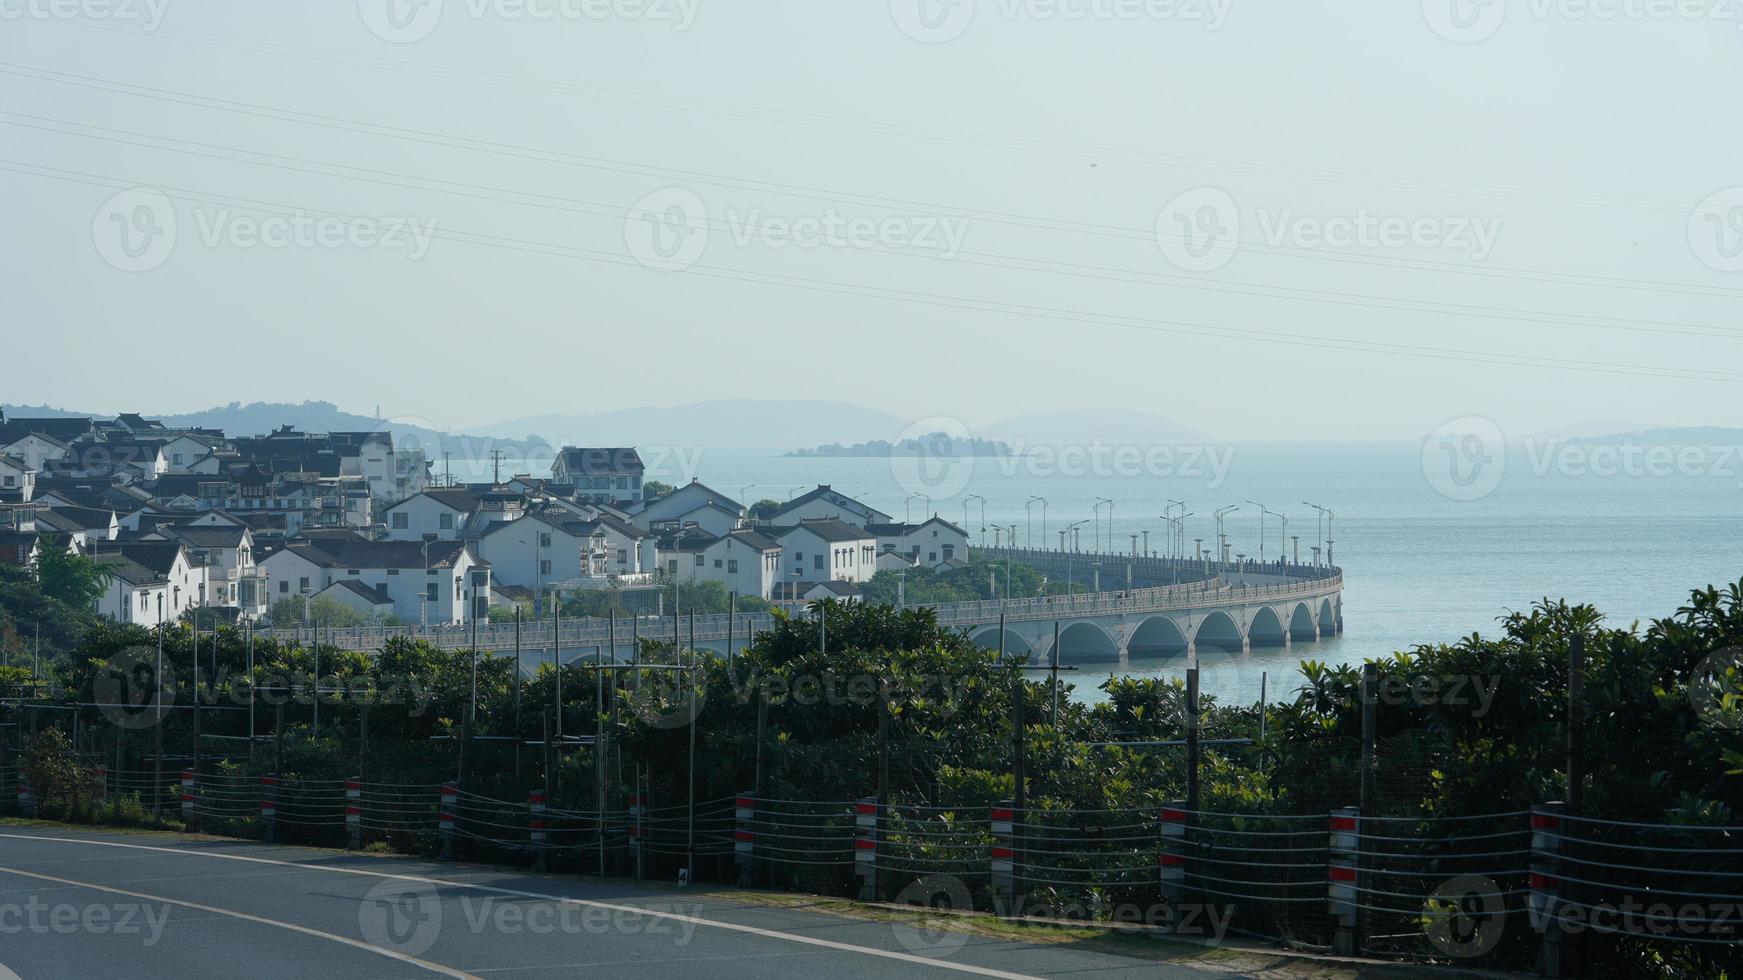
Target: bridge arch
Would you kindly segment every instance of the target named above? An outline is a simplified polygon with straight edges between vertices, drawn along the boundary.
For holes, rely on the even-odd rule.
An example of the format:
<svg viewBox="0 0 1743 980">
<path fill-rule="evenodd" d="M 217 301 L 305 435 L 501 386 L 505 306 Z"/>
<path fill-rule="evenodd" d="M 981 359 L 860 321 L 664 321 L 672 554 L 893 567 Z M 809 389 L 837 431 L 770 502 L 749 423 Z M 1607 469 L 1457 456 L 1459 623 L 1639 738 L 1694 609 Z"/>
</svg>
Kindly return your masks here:
<svg viewBox="0 0 1743 980">
<path fill-rule="evenodd" d="M 1241 654 L 1245 650 L 1244 636 L 1237 622 L 1225 611 L 1217 610 L 1207 614 L 1197 626 L 1194 637 L 1194 649 L 1199 654 L 1220 652 Z"/>
<path fill-rule="evenodd" d="M 1116 662 L 1120 659 L 1119 646 L 1109 633 L 1098 624 L 1087 621 L 1078 621 L 1063 628 L 1059 641 L 1059 664 L 1069 663 Z"/>
<path fill-rule="evenodd" d="M 1019 656 L 1034 653 L 1032 644 L 1018 632 L 1008 627 L 1004 629 L 1005 654 Z M 971 641 L 985 649 L 996 651 L 999 647 L 999 627 L 995 625 L 978 629 L 971 634 Z"/>
<path fill-rule="evenodd" d="M 1337 611 L 1333 603 L 1332 598 L 1328 596 L 1321 601 L 1318 623 L 1321 637 L 1334 635 L 1338 632 Z"/>
<path fill-rule="evenodd" d="M 1248 628 L 1248 638 L 1250 646 L 1272 647 L 1285 645 L 1287 639 L 1282 621 L 1275 609 L 1269 606 L 1261 606 L 1254 613 Z"/>
<path fill-rule="evenodd" d="M 1158 657 L 1171 656 L 1185 651 L 1188 645 L 1188 638 L 1179 625 L 1168 615 L 1157 615 L 1144 620 L 1133 632 L 1128 642 L 1128 650 L 1131 657 Z"/>
<path fill-rule="evenodd" d="M 1315 621 L 1311 610 L 1306 602 L 1299 602 L 1295 607 L 1291 615 L 1288 627 L 1293 640 L 1313 640 L 1317 638 Z"/>
</svg>

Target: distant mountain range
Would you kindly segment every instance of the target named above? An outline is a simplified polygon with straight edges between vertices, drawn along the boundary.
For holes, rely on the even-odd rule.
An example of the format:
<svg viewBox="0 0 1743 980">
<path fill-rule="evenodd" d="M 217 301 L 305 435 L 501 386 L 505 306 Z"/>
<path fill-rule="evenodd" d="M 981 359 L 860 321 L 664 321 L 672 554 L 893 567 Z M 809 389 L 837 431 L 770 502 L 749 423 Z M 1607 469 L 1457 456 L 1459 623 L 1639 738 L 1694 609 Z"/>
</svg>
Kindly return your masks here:
<svg viewBox="0 0 1743 980">
<path fill-rule="evenodd" d="M 234 403 L 190 413 L 159 415 L 143 410 L 145 418 L 161 421 L 170 428 L 217 428 L 232 436 L 249 436 L 267 434 L 287 424 L 303 432 L 358 431 L 386 431 L 392 433 L 397 446 L 423 446 L 430 457 L 438 460 L 445 450 L 463 458 L 486 457 L 492 448 L 524 455 L 551 455 L 543 442 L 448 433 L 410 419 L 382 419 L 348 413 L 329 402 L 311 401 L 301 403 Z M 115 417 L 110 413 L 73 411 L 50 406 L 0 405 L 7 417 L 56 417 L 81 416 L 106 419 Z"/>
<path fill-rule="evenodd" d="M 449 433 L 410 416 L 384 419 L 347 412 L 325 401 L 232 403 L 191 413 L 160 415 L 142 412 L 171 426 L 221 429 L 231 435 L 259 435 L 286 425 L 308 432 L 384 430 L 393 433 L 397 444 L 422 446 L 435 461 L 446 450 L 459 459 L 487 459 L 492 450 L 548 461 L 551 446 L 572 445 L 659 447 L 688 446 L 773 453 L 806 452 L 813 455 L 854 455 L 856 446 L 888 446 L 918 436 L 909 420 L 887 412 L 839 401 L 740 400 L 709 401 L 680 406 L 621 409 L 596 414 L 540 415 L 473 427 L 472 433 Z M 1150 447 L 1206 444 L 1212 437 L 1161 416 L 1138 412 L 1077 410 L 1026 414 L 982 426 L 948 425 L 967 452 L 997 455 L 1020 454 L 1041 447 L 1104 445 Z M 108 419 L 113 415 L 42 406 L 0 405 L 10 417 L 84 415 Z"/>
<path fill-rule="evenodd" d="M 1010 455 L 1009 447 L 1001 442 L 971 438 L 954 438 L 942 432 L 934 432 L 915 438 L 900 440 L 894 443 L 884 440 L 877 440 L 845 446 L 836 442 L 811 449 L 797 450 L 783 454 L 789 457 L 807 458 L 824 457 L 866 457 L 877 458 L 893 456 L 1005 457 Z"/>
</svg>

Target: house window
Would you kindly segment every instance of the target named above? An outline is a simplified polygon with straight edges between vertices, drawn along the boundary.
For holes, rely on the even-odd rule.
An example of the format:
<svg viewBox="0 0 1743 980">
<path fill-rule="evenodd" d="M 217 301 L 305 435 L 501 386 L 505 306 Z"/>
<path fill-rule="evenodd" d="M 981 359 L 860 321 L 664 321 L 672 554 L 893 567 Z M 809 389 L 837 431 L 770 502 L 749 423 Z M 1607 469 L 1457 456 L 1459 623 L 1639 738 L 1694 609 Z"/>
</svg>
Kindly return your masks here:
<svg viewBox="0 0 1743 980">
<path fill-rule="evenodd" d="M 951 560 L 954 556 L 954 545 L 946 544 L 942 546 L 942 552 L 945 560 Z"/>
<path fill-rule="evenodd" d="M 544 576 L 550 576 L 552 567 L 550 560 L 541 560 L 539 563 L 540 574 Z"/>
<path fill-rule="evenodd" d="M 280 580 L 278 584 L 279 586 L 279 592 L 282 594 L 288 594 L 289 590 L 289 584 L 288 580 Z"/>
<path fill-rule="evenodd" d="M 720 559 L 714 559 L 714 568 L 718 569 L 723 567 L 723 561 Z"/>
<path fill-rule="evenodd" d="M 668 569 L 670 573 L 675 574 L 677 570 L 678 563 L 676 559 L 669 559 L 668 564 Z"/>
<path fill-rule="evenodd" d="M 454 526 L 454 515 L 450 512 L 445 512 L 439 515 L 439 528 L 443 530 L 452 530 Z"/>
<path fill-rule="evenodd" d="M 825 570 L 825 556 L 820 553 L 814 556 L 813 568 L 817 570 Z"/>
<path fill-rule="evenodd" d="M 541 532 L 538 537 L 538 547 L 544 548 L 548 548 L 552 546 L 552 538 L 550 532 Z"/>
<path fill-rule="evenodd" d="M 401 530 L 409 528 L 409 514 L 403 511 L 399 511 L 392 514 L 392 528 Z"/>
<path fill-rule="evenodd" d="M 310 587 L 310 579 L 307 577 L 301 577 L 299 580 L 299 591 L 308 591 Z"/>
<path fill-rule="evenodd" d="M 698 553 L 695 557 L 695 563 L 697 567 L 701 567 L 705 565 L 705 555 Z"/>
<path fill-rule="evenodd" d="M 935 552 L 928 552 L 928 563 L 936 563 L 937 558 Z"/>
<path fill-rule="evenodd" d="M 729 559 L 727 562 L 727 569 L 728 573 L 738 573 L 738 563 L 736 559 Z"/>
<path fill-rule="evenodd" d="M 427 586 L 425 598 L 426 602 L 436 602 L 438 598 L 438 584 L 434 582 L 429 582 Z"/>
<path fill-rule="evenodd" d="M 627 563 L 627 551 L 624 549 L 618 549 L 617 554 L 617 560 L 618 564 L 622 565 Z"/>
</svg>

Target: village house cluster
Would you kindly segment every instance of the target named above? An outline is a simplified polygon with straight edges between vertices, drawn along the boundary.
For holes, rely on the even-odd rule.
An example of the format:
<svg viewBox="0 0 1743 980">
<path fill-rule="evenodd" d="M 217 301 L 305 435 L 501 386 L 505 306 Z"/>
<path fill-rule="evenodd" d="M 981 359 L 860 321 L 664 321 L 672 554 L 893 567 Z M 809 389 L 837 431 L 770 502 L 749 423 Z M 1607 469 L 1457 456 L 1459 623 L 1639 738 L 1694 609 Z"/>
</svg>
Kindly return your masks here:
<svg viewBox="0 0 1743 980">
<path fill-rule="evenodd" d="M 65 548 L 105 565 L 110 582 L 95 611 L 120 622 L 155 624 L 200 608 L 231 621 L 258 620 L 284 599 L 331 600 L 371 619 L 429 626 L 461 625 L 487 616 L 490 608 L 583 589 L 655 590 L 679 582 L 719 582 L 729 592 L 773 601 L 856 600 L 862 584 L 881 570 L 946 567 L 967 561 L 968 534 L 938 516 L 910 525 L 822 484 L 752 519 L 743 502 L 695 480 L 651 495 L 641 455 L 627 447 L 564 447 L 546 477 L 524 474 L 492 483 L 440 483 L 422 449 L 397 449 L 386 431 L 302 433 L 287 426 L 261 436 L 231 437 L 217 430 L 174 428 L 132 413 L 113 418 L 0 418 L 0 563 L 33 567 L 45 548 Z"/>
</svg>

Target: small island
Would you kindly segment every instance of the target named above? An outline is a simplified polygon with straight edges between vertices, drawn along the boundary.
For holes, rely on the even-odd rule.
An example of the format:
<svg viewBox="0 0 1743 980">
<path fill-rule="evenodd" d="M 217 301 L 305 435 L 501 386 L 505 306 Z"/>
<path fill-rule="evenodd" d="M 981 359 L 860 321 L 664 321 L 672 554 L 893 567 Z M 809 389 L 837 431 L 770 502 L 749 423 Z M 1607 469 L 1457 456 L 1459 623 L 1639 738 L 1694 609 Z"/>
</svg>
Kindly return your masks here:
<svg viewBox="0 0 1743 980">
<path fill-rule="evenodd" d="M 918 438 L 904 440 L 894 443 L 884 440 L 877 440 L 845 446 L 835 443 L 785 453 L 784 457 L 897 457 L 901 456 L 1006 457 L 1012 455 L 1010 447 L 1003 442 L 976 438 L 956 438 L 942 432 L 934 432 Z"/>
</svg>

